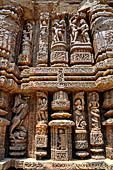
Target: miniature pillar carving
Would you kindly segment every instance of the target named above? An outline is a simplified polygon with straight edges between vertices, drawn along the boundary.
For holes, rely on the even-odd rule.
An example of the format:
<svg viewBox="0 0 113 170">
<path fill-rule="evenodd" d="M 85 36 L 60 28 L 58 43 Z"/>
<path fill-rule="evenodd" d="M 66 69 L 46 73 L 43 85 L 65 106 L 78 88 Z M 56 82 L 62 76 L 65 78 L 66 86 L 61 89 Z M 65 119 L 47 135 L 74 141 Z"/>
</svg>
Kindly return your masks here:
<svg viewBox="0 0 113 170">
<path fill-rule="evenodd" d="M 10 153 L 9 151 L 10 156 L 14 157 L 18 156 L 19 157 L 24 156 L 26 155 L 27 145 L 27 130 L 24 126 L 23 124 L 24 120 L 27 115 L 29 110 L 28 101 L 25 101 L 28 99 L 23 99 L 21 95 L 19 94 L 15 96 L 14 107 L 13 105 L 12 111 L 14 115 L 11 121 L 10 132 L 10 148 L 9 146 Z"/>
<path fill-rule="evenodd" d="M 6 93 L 2 91 L 0 91 L 0 160 L 4 159 L 5 154 L 5 150 L 4 146 L 6 134 L 6 127 L 11 123 L 6 119 L 2 117 L 4 116 L 9 113 L 6 111 L 8 106 L 8 97 Z"/>
<path fill-rule="evenodd" d="M 100 118 L 99 102 L 99 94 L 96 92 L 92 92 L 88 93 L 88 105 L 89 121 L 90 135 L 91 153 L 91 157 L 94 159 L 104 159 L 104 155 L 103 154 L 104 150 L 102 146 L 103 146 L 104 142 L 103 144 L 103 135 L 101 131 Z"/>
<path fill-rule="evenodd" d="M 63 15 L 64 14 L 56 13 L 58 14 L 53 14 L 52 30 L 52 37 L 51 52 L 51 59 L 50 57 L 51 66 L 56 67 L 63 67 L 68 66 L 68 55 L 66 43 L 66 26 L 65 19 Z"/>
<path fill-rule="evenodd" d="M 47 67 L 48 65 L 48 44 L 49 28 L 49 13 L 45 12 L 47 13 L 40 13 L 40 27 L 39 42 L 39 52 L 37 54 L 37 66 L 42 67 Z"/>
<path fill-rule="evenodd" d="M 104 97 L 103 108 L 106 109 L 106 114 L 105 112 L 104 116 L 106 119 L 103 123 L 103 124 L 106 128 L 106 158 L 112 159 L 113 161 L 113 90 L 109 90 L 111 91 L 108 91 L 104 93 Z"/>
<path fill-rule="evenodd" d="M 36 120 L 37 118 L 36 128 L 35 143 L 36 150 L 35 151 L 36 159 L 41 159 L 46 156 L 47 156 L 47 152 L 48 136 L 48 95 L 46 93 L 42 92 L 37 92 L 37 111 L 36 118 L 37 116 Z"/>
<path fill-rule="evenodd" d="M 29 21 L 27 21 L 24 26 L 23 32 L 22 47 L 22 52 L 18 57 L 18 64 L 25 67 L 26 66 L 30 66 L 31 64 L 32 49 L 33 35 L 33 21 L 32 23 Z"/>
<path fill-rule="evenodd" d="M 87 124 L 85 120 L 85 116 L 84 105 L 85 104 L 84 101 L 84 92 L 80 92 L 73 94 L 73 119 L 75 123 L 75 142 L 76 156 L 81 157 L 79 158 L 84 158 L 88 156 L 90 154 L 87 152 L 88 146 L 88 141 L 86 128 Z"/>
<path fill-rule="evenodd" d="M 71 55 L 70 62 L 71 66 L 73 66 L 79 64 L 91 64 L 93 63 L 93 59 L 92 48 L 89 36 L 89 27 L 86 21 L 86 14 L 84 13 L 80 13 L 82 14 L 78 14 L 71 16 L 70 21 L 70 39 Z"/>
<path fill-rule="evenodd" d="M 65 119 L 71 117 L 71 114 L 66 111 L 69 111 L 70 109 L 70 101 L 68 99 L 68 94 L 66 92 L 62 91 L 58 91 L 53 95 L 52 108 L 55 112 L 51 115 L 52 118 L 59 119 L 57 120 L 53 120 L 49 122 L 49 126 L 51 127 L 51 159 L 59 161 L 63 160 L 67 161 L 72 159 L 72 126 L 74 126 L 75 125 L 73 121 L 69 120 L 67 120 Z"/>
</svg>

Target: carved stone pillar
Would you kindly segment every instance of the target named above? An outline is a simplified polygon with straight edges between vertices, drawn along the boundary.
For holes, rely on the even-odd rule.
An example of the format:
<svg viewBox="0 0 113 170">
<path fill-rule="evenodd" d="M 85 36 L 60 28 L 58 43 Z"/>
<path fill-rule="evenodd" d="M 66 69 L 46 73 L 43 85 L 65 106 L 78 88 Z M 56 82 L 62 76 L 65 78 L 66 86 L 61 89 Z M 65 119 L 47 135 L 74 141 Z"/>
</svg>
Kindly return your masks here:
<svg viewBox="0 0 113 170">
<path fill-rule="evenodd" d="M 110 7 L 107 3 L 105 4 L 101 3 L 101 1 L 97 1 L 97 3 L 93 3 L 95 4 L 90 8 L 89 13 L 90 23 L 90 27 L 92 35 L 93 40 L 93 44 L 95 55 L 96 62 L 98 62 L 104 60 L 108 58 L 112 58 L 113 56 L 113 37 L 112 39 L 113 31 L 113 12 L 112 7 Z"/>
<path fill-rule="evenodd" d="M 71 54 L 70 61 L 71 66 L 73 66 L 79 64 L 92 64 L 93 62 L 93 58 L 91 42 L 89 36 L 89 27 L 86 21 L 86 15 L 85 13 L 81 13 L 79 14 L 78 14 L 71 16 L 70 21 L 70 44 L 71 52 L 70 50 Z"/>
<path fill-rule="evenodd" d="M 4 159 L 5 153 L 5 148 L 4 148 L 6 133 L 6 127 L 11 123 L 6 119 L 2 117 L 6 115 L 7 114 L 9 113 L 6 111 L 6 110 L 8 106 L 8 98 L 7 93 L 6 93 L 2 91 L 0 91 L 0 160 Z"/>
<path fill-rule="evenodd" d="M 68 99 L 68 94 L 66 92 L 62 91 L 58 91 L 53 95 L 52 108 L 55 112 L 50 116 L 55 119 L 57 119 L 49 122 L 49 126 L 51 127 L 51 159 L 59 161 L 63 160 L 61 161 L 67 160 L 67 161 L 72 159 L 72 126 L 74 126 L 75 125 L 73 121 L 69 120 L 67 120 L 65 119 L 71 117 L 71 114 L 67 112 L 70 110 L 70 101 Z"/>
<path fill-rule="evenodd" d="M 65 21 L 64 16 L 63 14 L 58 13 L 56 14 L 51 15 L 53 16 L 52 25 L 52 37 L 51 52 L 50 63 L 51 61 L 51 66 L 56 67 L 63 67 L 68 66 L 68 55 L 66 43 L 66 25 Z"/>
<path fill-rule="evenodd" d="M 90 141 L 91 147 L 90 152 L 91 150 L 91 157 L 94 159 L 104 159 L 103 153 L 104 151 L 103 147 L 102 147 L 104 143 L 103 142 L 103 135 L 101 131 L 100 118 L 99 102 L 99 94 L 96 92 L 92 92 L 88 93 L 88 105 L 89 121 L 90 137 Z"/>
<path fill-rule="evenodd" d="M 21 69 L 24 69 L 28 67 L 29 66 L 31 66 L 32 62 L 31 64 L 32 60 L 31 62 L 32 53 L 32 49 L 33 35 L 33 22 L 27 21 L 24 26 L 23 32 L 22 47 L 22 52 L 18 57 L 18 64 L 19 64 Z"/>
<path fill-rule="evenodd" d="M 36 159 L 41 159 L 46 156 L 47 156 L 47 152 L 48 140 L 48 95 L 46 93 L 42 92 L 37 92 L 37 112 L 36 117 L 37 121 L 36 126 L 35 144 L 36 149 L 35 151 Z"/>
<path fill-rule="evenodd" d="M 23 12 L 21 8 L 20 7 L 16 7 L 9 5 L 5 5 L 0 7 L 0 22 L 2 26 L 1 25 L 0 32 L 0 56 L 7 59 L 12 62 L 13 62 L 14 59 L 12 58 L 15 54 L 15 50 L 17 37 L 19 32 L 21 29 L 21 21 L 22 21 L 21 17 Z"/>
<path fill-rule="evenodd" d="M 113 90 L 109 90 L 111 91 L 108 91 L 104 93 L 104 97 L 103 108 L 106 109 L 106 114 L 105 112 L 104 116 L 106 119 L 103 123 L 103 124 L 106 128 L 106 158 L 112 159 L 113 161 L 113 117 L 112 119 L 113 115 Z"/>
<path fill-rule="evenodd" d="M 15 96 L 14 107 L 13 105 L 12 111 L 14 115 L 11 121 L 10 132 L 10 144 L 9 148 L 10 152 L 9 151 L 10 156 L 15 157 L 24 157 L 26 155 L 27 147 L 27 130 L 24 125 L 24 120 L 28 113 L 29 109 L 28 100 L 27 102 L 25 98 L 24 100 L 20 94 L 18 94 Z"/>
<path fill-rule="evenodd" d="M 40 13 L 40 27 L 39 42 L 39 52 L 37 54 L 37 66 L 42 67 L 47 67 L 48 65 L 48 45 L 49 41 L 48 43 L 49 33 L 49 14 L 48 12 L 42 13 L 44 12 Z"/>
<path fill-rule="evenodd" d="M 85 116 L 84 105 L 85 104 L 84 99 L 84 92 L 80 92 L 73 94 L 73 119 L 75 123 L 75 142 L 76 156 L 81 157 L 79 158 L 84 158 L 88 156 L 90 154 L 87 152 L 88 146 L 88 141 L 86 128 L 87 124 L 85 120 Z"/>
</svg>

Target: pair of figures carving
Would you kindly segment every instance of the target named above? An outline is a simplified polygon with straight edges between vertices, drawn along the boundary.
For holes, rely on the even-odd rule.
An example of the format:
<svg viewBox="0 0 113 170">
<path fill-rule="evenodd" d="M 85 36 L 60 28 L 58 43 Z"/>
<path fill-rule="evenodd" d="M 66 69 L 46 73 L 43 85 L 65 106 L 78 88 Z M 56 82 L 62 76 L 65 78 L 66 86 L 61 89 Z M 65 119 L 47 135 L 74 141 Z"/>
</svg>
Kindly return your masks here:
<svg viewBox="0 0 113 170">
<path fill-rule="evenodd" d="M 79 42 L 83 41 L 85 43 L 90 43 L 89 32 L 88 34 L 89 28 L 89 27 L 85 19 L 84 18 L 80 18 L 79 14 L 75 15 L 70 18 L 70 27 L 71 37 L 71 41 L 72 43 L 77 41 L 81 41 Z M 81 39 L 79 39 L 79 36 L 81 36 Z"/>
<path fill-rule="evenodd" d="M 54 22 L 52 29 L 54 37 L 54 39 L 53 37 L 54 42 L 64 42 L 65 41 L 65 37 L 64 33 L 65 35 L 66 24 L 64 19 L 56 19 Z"/>
</svg>

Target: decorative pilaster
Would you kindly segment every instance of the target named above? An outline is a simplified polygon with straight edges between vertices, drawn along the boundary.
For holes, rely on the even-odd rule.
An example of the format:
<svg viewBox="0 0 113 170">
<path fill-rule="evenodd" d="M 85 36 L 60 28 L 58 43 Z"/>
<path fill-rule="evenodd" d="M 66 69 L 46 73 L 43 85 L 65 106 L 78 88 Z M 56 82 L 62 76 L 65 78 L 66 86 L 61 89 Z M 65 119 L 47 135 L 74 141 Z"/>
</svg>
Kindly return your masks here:
<svg viewBox="0 0 113 170">
<path fill-rule="evenodd" d="M 11 62 L 15 61 L 14 60 L 13 57 L 15 56 L 16 40 L 17 40 L 18 34 L 20 31 L 22 27 L 21 23 L 22 21 L 21 16 L 22 18 L 23 10 L 22 11 L 21 7 L 16 7 L 9 5 L 3 5 L 5 6 L 0 6 L 0 23 L 2 23 L 0 30 L 0 56 L 4 58 L 6 58 Z M 19 46 L 18 49 L 19 51 Z"/>
<path fill-rule="evenodd" d="M 104 116 L 106 119 L 103 123 L 103 124 L 106 128 L 106 158 L 108 158 L 112 160 L 113 160 L 113 90 L 109 90 L 111 91 L 108 91 L 104 93 L 104 97 L 103 108 L 106 109 L 106 114 L 105 112 Z"/>
<path fill-rule="evenodd" d="M 91 153 L 91 158 L 96 159 L 104 159 L 104 158 L 103 151 L 104 153 L 103 144 L 104 144 L 103 139 L 103 135 L 101 131 L 100 119 L 99 100 L 99 94 L 96 92 L 91 92 L 89 93 L 88 94 L 88 105 L 89 121 L 90 135 Z"/>
<path fill-rule="evenodd" d="M 10 156 L 15 157 L 25 157 L 27 153 L 26 150 L 27 152 L 27 130 L 23 124 L 24 120 L 26 117 L 29 111 L 29 108 L 28 101 L 24 100 L 20 94 L 18 94 L 15 96 L 14 105 L 12 109 L 12 111 L 14 115 L 12 118 L 11 122 L 10 131 L 10 144 L 9 148 L 10 152 L 9 151 Z"/>
<path fill-rule="evenodd" d="M 74 126 L 75 125 L 73 121 L 69 120 L 65 120 L 71 117 L 71 114 L 66 111 L 69 111 L 70 109 L 70 102 L 68 99 L 68 95 L 66 92 L 62 91 L 57 91 L 59 92 L 54 93 L 53 97 L 52 106 L 53 111 L 55 111 L 51 116 L 53 119 L 57 119 L 49 122 L 49 126 L 51 127 L 51 159 L 54 160 L 61 161 L 65 161 L 72 160 L 72 126 Z"/>
<path fill-rule="evenodd" d="M 48 12 L 42 13 L 44 12 L 40 13 L 40 21 L 39 19 L 40 23 L 40 27 L 39 42 L 39 52 L 37 54 L 37 66 L 40 67 L 47 67 L 48 65 L 48 45 L 49 41 L 48 43 L 49 33 L 49 14 Z"/>
<path fill-rule="evenodd" d="M 68 66 L 68 55 L 66 41 L 66 24 L 65 19 L 63 14 L 58 13 L 56 14 L 51 15 L 53 16 L 52 25 L 52 38 L 51 51 L 51 55 L 50 60 L 52 68 L 53 67 L 64 67 Z"/>
<path fill-rule="evenodd" d="M 88 143 L 87 132 L 86 128 L 87 124 L 85 118 L 84 103 L 85 105 L 84 98 L 84 92 L 80 92 L 73 94 L 73 119 L 75 123 L 75 145 L 76 153 L 75 153 L 77 157 L 84 158 L 88 156 L 89 154 L 87 150 L 88 148 Z"/>
<path fill-rule="evenodd" d="M 8 98 L 7 93 L 6 93 L 2 91 L 0 91 L 0 160 L 4 159 L 5 155 L 5 146 L 4 148 L 6 133 L 6 128 L 10 123 L 8 120 L 3 117 L 4 116 L 9 113 L 6 111 L 8 106 Z"/>
<path fill-rule="evenodd" d="M 94 4 L 90 9 L 89 12 L 90 27 L 92 36 L 94 50 L 96 63 L 104 60 L 108 58 L 112 58 L 113 56 L 113 36 L 112 38 L 113 32 L 113 12 L 112 7 L 111 7 L 106 3 L 104 3 L 101 1 L 96 0 Z"/>
<path fill-rule="evenodd" d="M 47 153 L 48 139 L 48 95 L 46 93 L 42 92 L 37 92 L 37 108 L 36 121 L 37 119 L 36 128 L 35 143 L 35 151 L 36 159 L 43 159 L 46 155 L 47 157 Z"/>
<path fill-rule="evenodd" d="M 92 48 L 89 36 L 89 27 L 86 21 L 86 15 L 85 13 L 81 13 L 79 14 L 78 14 L 71 16 L 70 21 L 70 44 L 71 52 L 70 50 L 71 54 L 70 61 L 71 66 L 73 66 L 79 64 L 91 64 L 93 63 L 93 59 Z"/>
<path fill-rule="evenodd" d="M 18 57 L 18 64 L 19 64 L 21 69 L 24 69 L 30 66 L 31 66 L 32 58 L 31 60 L 32 55 L 32 51 L 33 35 L 33 22 L 27 21 L 24 26 L 23 32 L 22 47 L 22 52 Z"/>
</svg>

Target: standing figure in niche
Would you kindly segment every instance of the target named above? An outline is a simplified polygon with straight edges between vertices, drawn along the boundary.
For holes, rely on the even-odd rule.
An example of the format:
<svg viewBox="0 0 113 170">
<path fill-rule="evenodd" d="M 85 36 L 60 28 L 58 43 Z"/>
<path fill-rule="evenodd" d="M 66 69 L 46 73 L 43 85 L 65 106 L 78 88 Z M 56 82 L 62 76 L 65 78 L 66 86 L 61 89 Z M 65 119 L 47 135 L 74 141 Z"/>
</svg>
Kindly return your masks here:
<svg viewBox="0 0 113 170">
<path fill-rule="evenodd" d="M 84 129 L 86 126 L 87 125 L 84 119 L 83 113 L 84 109 L 84 105 L 83 107 L 81 99 L 76 99 L 74 104 L 75 106 L 75 115 L 74 115 L 76 118 L 76 124 L 75 122 L 76 125 L 76 129 Z"/>
<path fill-rule="evenodd" d="M 43 97 L 41 98 L 39 98 L 38 101 L 38 107 L 39 105 L 38 112 L 38 121 L 43 121 L 41 120 L 47 121 L 48 119 L 48 114 L 47 109 L 48 103 L 47 98 Z"/>
<path fill-rule="evenodd" d="M 65 150 L 66 149 L 65 138 L 65 130 L 63 129 L 58 129 L 58 137 L 57 141 L 58 139 L 57 144 L 57 149 L 60 150 Z"/>
</svg>

